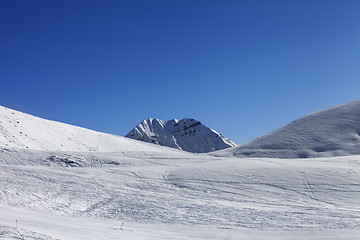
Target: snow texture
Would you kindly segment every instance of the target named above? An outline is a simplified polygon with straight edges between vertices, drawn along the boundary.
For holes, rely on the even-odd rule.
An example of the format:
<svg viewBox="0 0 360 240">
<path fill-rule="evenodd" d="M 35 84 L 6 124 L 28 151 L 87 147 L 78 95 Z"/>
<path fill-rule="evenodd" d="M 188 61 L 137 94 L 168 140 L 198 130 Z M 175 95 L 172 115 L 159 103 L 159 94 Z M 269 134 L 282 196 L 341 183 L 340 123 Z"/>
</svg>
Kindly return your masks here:
<svg viewBox="0 0 360 240">
<path fill-rule="evenodd" d="M 139 239 L 312 239 L 317 240 L 358 239 L 360 227 L 360 155 L 348 156 L 298 159 L 217 157 L 209 154 L 195 154 L 92 131 L 64 124 L 44 120 L 3 108 L 1 118 L 2 123 L 1 136 L 13 135 L 17 138 L 7 138 L 1 142 L 0 153 L 0 239 Z M 89 150 L 98 145 L 98 152 Z M 64 145 L 58 150 L 60 139 Z M 25 133 L 31 138 L 19 137 Z M 67 140 L 66 136 L 72 136 L 72 140 Z M 19 223 L 16 229 L 15 220 Z M 49 136 L 50 133 L 59 135 Z M 102 143 L 103 138 L 108 142 Z"/>
<path fill-rule="evenodd" d="M 8 227 L 14 226 L 15 219 L 19 219 L 20 227 L 26 231 L 61 239 L 100 239 L 93 236 L 93 231 L 84 231 L 83 228 L 90 229 L 89 222 L 105 224 L 107 219 L 112 221 L 100 234 L 102 239 L 109 239 L 114 234 L 126 234 L 119 230 L 123 221 L 127 231 L 137 225 L 137 232 L 127 232 L 134 239 L 160 239 L 141 236 L 149 230 L 149 225 L 153 225 L 153 236 L 160 234 L 171 235 L 173 239 L 227 239 L 233 239 L 247 231 L 285 232 L 300 232 L 307 235 L 317 231 L 328 236 L 330 230 L 338 234 L 343 231 L 356 231 L 360 229 L 360 156 L 310 159 L 254 159 L 220 158 L 203 155 L 175 155 L 171 152 L 146 153 L 142 152 L 99 153 L 58 152 L 2 149 L 0 156 L 0 202 L 4 207 L 0 211 L 0 225 Z M 65 226 L 73 224 L 80 218 L 86 218 L 69 232 Z M 34 221 L 27 218 L 33 217 L 32 210 L 47 217 L 37 217 Z M 52 221 L 58 225 L 39 228 L 40 220 L 45 226 Z M 196 237 L 191 234 L 198 228 L 202 229 Z M 6 218 L 5 211 L 12 212 L 12 217 Z M 21 208 L 16 215 L 12 207 Z M 166 229 L 172 229 L 172 233 L 166 234 Z M 206 228 L 213 233 L 208 234 Z"/>
<path fill-rule="evenodd" d="M 58 122 L 43 119 L 4 107 L 0 106 L 0 147 L 5 148 L 11 148 L 37 150 L 56 151 L 96 152 L 139 151 L 169 151 L 166 148 L 138 141 L 123 137 L 94 131 Z"/>
<path fill-rule="evenodd" d="M 294 121 L 275 131 L 254 140 L 246 144 L 241 145 L 231 149 L 228 149 L 214 153 L 218 156 L 255 157 L 288 158 L 330 157 L 335 156 L 355 155 L 360 154 L 360 101 L 337 106 L 310 114 Z"/>
<path fill-rule="evenodd" d="M 187 118 L 180 120 L 175 119 L 167 121 L 162 121 L 158 119 L 151 118 L 141 122 L 132 130 L 126 135 L 126 137 L 173 148 L 195 153 L 204 153 L 223 149 L 236 146 L 236 144 L 229 139 L 224 137 L 215 131 L 207 127 L 197 120 Z"/>
</svg>

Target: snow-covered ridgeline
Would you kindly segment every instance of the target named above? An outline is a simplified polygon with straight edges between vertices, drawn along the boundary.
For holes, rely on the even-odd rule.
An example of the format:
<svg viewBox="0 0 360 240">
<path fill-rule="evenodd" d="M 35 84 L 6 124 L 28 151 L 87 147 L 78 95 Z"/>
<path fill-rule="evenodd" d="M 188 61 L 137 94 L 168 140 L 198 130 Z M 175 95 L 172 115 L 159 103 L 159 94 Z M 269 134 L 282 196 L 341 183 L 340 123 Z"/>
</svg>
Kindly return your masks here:
<svg viewBox="0 0 360 240">
<path fill-rule="evenodd" d="M 126 135 L 126 137 L 168 147 L 175 148 L 190 152 L 198 153 L 202 153 L 214 151 L 236 146 L 236 144 L 229 139 L 224 137 L 220 134 L 204 125 L 200 122 L 194 119 L 186 118 L 181 120 L 173 119 L 168 121 L 164 121 L 154 118 L 146 119 L 140 123 Z"/>
<path fill-rule="evenodd" d="M 355 155 L 360 154 L 360 101 L 350 103 L 341 105 L 312 113 L 296 120 L 288 124 L 283 127 L 268 134 L 258 138 L 246 144 L 241 145 L 234 148 L 217 152 L 216 155 L 221 156 L 254 157 L 291 158 L 325 157 L 330 156 Z"/>
<path fill-rule="evenodd" d="M 47 120 L 17 111 L 4 107 L 0 106 L 0 148 L 12 148 L 36 150 L 59 151 L 94 152 L 108 152 L 131 151 L 169 151 L 163 147 L 134 140 L 120 136 L 98 132 L 91 130 L 58 122 Z"/>
</svg>

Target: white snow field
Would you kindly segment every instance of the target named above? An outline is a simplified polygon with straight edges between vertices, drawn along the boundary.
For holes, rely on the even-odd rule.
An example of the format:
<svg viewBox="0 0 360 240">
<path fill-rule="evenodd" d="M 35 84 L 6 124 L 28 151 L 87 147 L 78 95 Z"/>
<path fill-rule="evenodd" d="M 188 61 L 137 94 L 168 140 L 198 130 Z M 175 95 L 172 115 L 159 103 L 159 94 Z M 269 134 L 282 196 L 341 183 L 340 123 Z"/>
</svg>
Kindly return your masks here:
<svg viewBox="0 0 360 240">
<path fill-rule="evenodd" d="M 126 239 L 240 239 L 297 239 L 358 239 L 360 226 L 360 156 L 308 159 L 253 159 L 217 158 L 204 155 L 181 156 L 172 154 L 146 154 L 142 152 L 102 153 L 82 153 L 35 151 L 2 149 L 0 156 L 0 233 L 7 239 L 20 239 L 14 230 L 16 218 L 19 220 L 19 232 L 35 239 L 116 239 L 122 237 Z M 121 223 L 125 222 L 121 231 Z"/>
<path fill-rule="evenodd" d="M 64 124 L 48 121 L 4 108 L 0 113 L 2 138 L 0 149 L 0 239 L 189 239 L 360 239 L 360 155 L 350 156 L 300 159 L 240 158 L 218 157 L 207 154 L 194 154 L 120 137 L 96 132 Z"/>
<path fill-rule="evenodd" d="M 326 157 L 335 156 L 342 156 L 360 154 L 360 101 L 350 103 L 315 112 L 294 121 L 277 130 L 256 139 L 246 144 L 240 145 L 236 147 L 217 152 L 214 154 L 221 156 L 255 157 L 290 158 Z"/>
</svg>

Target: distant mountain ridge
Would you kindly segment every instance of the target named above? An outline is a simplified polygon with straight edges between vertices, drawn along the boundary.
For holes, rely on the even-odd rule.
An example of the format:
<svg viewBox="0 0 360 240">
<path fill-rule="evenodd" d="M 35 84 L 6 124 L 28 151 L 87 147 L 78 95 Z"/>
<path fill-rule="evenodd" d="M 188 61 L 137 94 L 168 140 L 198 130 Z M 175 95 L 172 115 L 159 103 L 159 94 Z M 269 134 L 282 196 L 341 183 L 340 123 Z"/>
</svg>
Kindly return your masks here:
<svg viewBox="0 0 360 240">
<path fill-rule="evenodd" d="M 272 132 L 245 144 L 237 146 L 232 141 L 194 119 L 189 118 L 178 120 L 163 121 L 153 118 L 145 120 L 138 125 L 124 137 L 98 132 L 83 128 L 40 118 L 4 107 L 0 106 L 0 148 L 11 148 L 35 150 L 57 151 L 92 152 L 157 151 L 168 151 L 168 149 L 156 145 L 165 146 L 190 152 L 201 153 L 216 151 L 210 154 L 218 156 L 285 158 L 331 157 L 335 156 L 360 155 L 360 101 L 356 101 L 312 113 L 296 120 Z"/>
<path fill-rule="evenodd" d="M 142 141 L 164 146 L 175 148 L 189 152 L 202 153 L 214 151 L 236 146 L 236 144 L 229 139 L 224 137 L 220 134 L 204 125 L 199 121 L 190 118 L 186 118 L 181 120 L 173 119 L 168 121 L 164 121 L 154 118 L 146 119 L 140 123 L 126 135 L 126 137 Z"/>
<path fill-rule="evenodd" d="M 340 105 L 312 113 L 296 120 L 270 133 L 256 139 L 246 144 L 240 145 L 231 149 L 217 152 L 216 155 L 223 156 L 250 157 L 290 158 L 328 157 L 337 156 L 356 155 L 360 155 L 360 101 Z"/>
</svg>

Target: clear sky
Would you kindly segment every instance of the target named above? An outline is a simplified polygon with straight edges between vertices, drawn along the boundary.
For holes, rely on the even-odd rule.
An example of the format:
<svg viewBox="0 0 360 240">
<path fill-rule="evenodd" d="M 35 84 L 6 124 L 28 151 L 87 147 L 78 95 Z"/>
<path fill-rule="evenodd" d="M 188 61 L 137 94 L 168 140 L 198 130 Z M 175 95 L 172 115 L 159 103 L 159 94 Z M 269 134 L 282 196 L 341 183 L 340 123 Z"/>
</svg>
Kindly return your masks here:
<svg viewBox="0 0 360 240">
<path fill-rule="evenodd" d="M 123 136 L 142 120 L 153 117 L 165 120 L 189 117 L 197 119 L 238 143 L 244 143 L 278 128 L 297 118 L 317 110 L 360 99 L 360 1 L 356 0 L 283 0 L 251 0 L 247 1 L 235 0 L 198 0 L 90 1 L 38 0 L 34 1 L 0 0 L 0 80 L 1 84 L 0 105 L 45 118 Z"/>
</svg>

